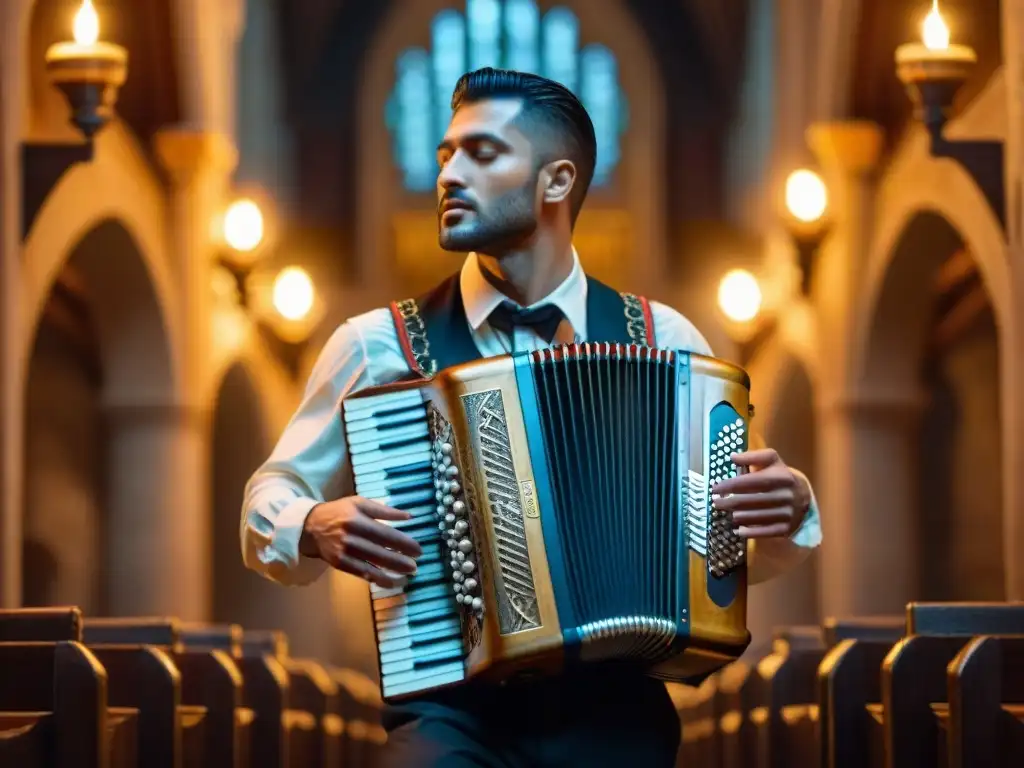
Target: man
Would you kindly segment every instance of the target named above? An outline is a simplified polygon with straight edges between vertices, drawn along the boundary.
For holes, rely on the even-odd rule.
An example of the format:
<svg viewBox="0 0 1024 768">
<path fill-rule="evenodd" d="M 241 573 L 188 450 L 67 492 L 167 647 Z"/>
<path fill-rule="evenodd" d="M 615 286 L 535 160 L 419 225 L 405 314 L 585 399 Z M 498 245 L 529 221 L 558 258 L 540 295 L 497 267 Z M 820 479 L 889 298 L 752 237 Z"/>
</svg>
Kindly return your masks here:
<svg viewBox="0 0 1024 768">
<path fill-rule="evenodd" d="M 534 75 L 485 68 L 461 77 L 452 98 L 453 118 L 438 151 L 439 240 L 443 249 L 471 253 L 458 273 L 421 301 L 404 303 L 347 320 L 330 338 L 313 371 L 303 401 L 268 461 L 256 472 L 247 489 L 242 524 L 242 543 L 246 565 L 282 583 L 307 584 L 331 566 L 384 586 L 396 585 L 413 570 L 420 546 L 387 523 L 406 518 L 406 514 L 351 495 L 339 402 L 357 389 L 433 372 L 456 362 L 577 341 L 626 341 L 623 296 L 584 276 L 572 244 L 572 232 L 595 167 L 596 145 L 593 126 L 582 104 L 564 87 Z M 580 672 L 550 681 L 487 686 L 475 682 L 388 711 L 390 766 L 616 766 L 634 764 L 651 768 L 674 765 L 679 736 L 679 722 L 663 685 L 646 676 L 605 670 Z M 734 456 L 734 461 L 753 470 L 716 487 L 718 507 L 730 511 L 741 535 L 757 541 L 750 554 L 750 581 L 762 580 L 799 562 L 821 540 L 818 518 L 807 480 L 768 448 Z M 712 354 L 705 340 L 685 318 L 667 306 L 634 298 L 644 310 L 646 336 L 660 346 Z"/>
</svg>

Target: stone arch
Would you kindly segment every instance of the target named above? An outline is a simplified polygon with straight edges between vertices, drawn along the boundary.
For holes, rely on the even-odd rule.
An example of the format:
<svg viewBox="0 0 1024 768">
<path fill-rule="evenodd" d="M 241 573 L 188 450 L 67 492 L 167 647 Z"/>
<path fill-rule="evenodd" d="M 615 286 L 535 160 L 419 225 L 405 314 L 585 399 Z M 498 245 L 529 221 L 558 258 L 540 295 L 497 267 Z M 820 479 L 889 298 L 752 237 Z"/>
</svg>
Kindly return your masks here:
<svg viewBox="0 0 1024 768">
<path fill-rule="evenodd" d="M 301 590 L 284 588 L 245 568 L 241 558 L 239 533 L 244 490 L 252 474 L 269 456 L 282 425 L 276 423 L 275 415 L 284 412 L 272 404 L 277 394 L 266 384 L 267 362 L 253 357 L 236 358 L 225 369 L 215 392 L 211 447 L 212 572 L 213 592 L 212 616 L 215 621 L 239 623 L 249 628 L 281 629 L 286 632 L 297 655 L 332 659 L 335 641 L 331 613 L 330 582 L 325 578 Z"/>
<path fill-rule="evenodd" d="M 997 324 L 1006 336 L 1012 329 L 1013 284 L 1002 230 L 980 190 L 962 168 L 950 160 L 937 161 L 928 154 L 926 137 L 919 132 L 899 156 L 883 182 L 876 206 L 880 214 L 864 271 L 864 282 L 853 308 L 852 337 L 848 345 L 852 383 L 867 378 L 870 367 L 871 343 L 876 320 L 886 309 L 881 306 L 883 291 L 898 255 L 905 252 L 901 247 L 905 236 L 958 238 L 974 258 L 991 301 Z M 897 277 L 903 277 L 903 287 L 912 286 L 915 278 L 922 278 L 935 270 L 935 262 L 917 263 L 912 259 L 902 259 Z M 893 292 L 890 300 L 897 303 L 899 296 Z M 914 229 L 909 229 L 920 216 L 929 217 L 919 220 Z"/>
<path fill-rule="evenodd" d="M 128 133 L 118 125 L 112 125 L 96 139 L 100 148 L 94 161 L 76 166 L 63 177 L 44 204 L 24 246 L 22 262 L 23 326 L 29 334 L 22 349 L 22 360 L 27 359 L 29 345 L 47 297 L 74 244 L 81 241 L 100 222 L 117 220 L 119 230 L 133 242 L 133 258 L 89 259 L 85 268 L 93 270 L 92 282 L 105 312 L 113 314 L 106 320 L 113 332 L 123 333 L 125 344 L 137 344 L 137 354 L 115 356 L 122 373 L 111 377 L 104 396 L 112 400 L 138 398 L 143 391 L 147 396 L 173 399 L 180 393 L 179 319 L 175 304 L 176 293 L 169 261 L 165 203 L 158 181 Z M 127 313 L 137 313 L 145 324 L 132 328 L 120 327 Z M 129 286 L 140 291 L 132 294 L 118 286 L 117 279 L 130 280 Z"/>
<path fill-rule="evenodd" d="M 767 445 L 777 450 L 786 462 L 806 474 L 814 488 L 817 481 L 817 429 L 815 408 L 815 372 L 802 358 L 800 352 L 780 338 L 769 343 L 751 362 L 748 368 L 752 384 L 752 401 L 756 406 L 756 415 L 752 427 Z M 751 650 L 755 650 L 770 642 L 772 627 L 785 625 L 818 623 L 819 601 L 817 586 L 818 552 L 814 552 L 803 564 L 781 576 L 751 588 L 755 591 L 748 607 L 748 627 L 752 634 Z"/>
<path fill-rule="evenodd" d="M 621 168 L 628 171 L 623 181 L 623 199 L 629 202 L 631 240 L 637 258 L 631 261 L 628 289 L 652 295 L 659 291 L 657 280 L 667 258 L 663 161 L 665 149 L 664 83 L 647 40 L 625 3 L 612 0 L 568 0 L 560 4 L 572 10 L 579 20 L 581 40 L 599 41 L 609 47 L 618 61 L 620 82 L 629 104 L 629 126 L 623 138 Z M 393 85 L 395 64 L 403 49 L 417 45 L 428 47 L 431 20 L 443 9 L 464 7 L 458 0 L 395 0 L 391 5 L 363 61 L 358 99 L 358 202 L 356 251 L 366 284 L 383 296 L 366 297 L 367 302 L 388 297 L 394 270 L 389 257 L 392 252 L 392 213 L 404 209 L 400 202 L 404 195 L 397 171 L 392 172 L 390 136 L 382 127 L 385 105 Z M 555 4 L 541 1 L 542 11 Z M 424 237 L 437 236 L 424 231 Z"/>
<path fill-rule="evenodd" d="M 978 218 L 944 200 L 933 200 L 897 220 L 902 226 L 884 260 L 874 261 L 869 276 L 878 280 L 870 283 L 870 314 L 857 317 L 857 329 L 867 332 L 853 348 L 858 357 L 853 373 L 858 388 L 870 402 L 894 404 L 910 418 L 898 443 L 911 458 L 897 458 L 915 478 L 908 486 L 906 518 L 900 525 L 917 531 L 913 538 L 927 555 L 916 559 L 916 596 L 926 599 L 1002 599 L 1010 576 L 1010 563 L 992 555 L 1004 548 L 1009 480 L 1005 474 L 1012 430 L 1005 427 L 1009 402 L 1007 353 L 1011 326 L 1009 284 L 1000 241 L 986 243 Z M 937 298 L 933 285 L 941 265 L 959 251 L 969 256 L 977 268 L 981 308 L 973 332 L 955 343 L 929 351 L 927 337 L 934 324 Z M 880 477 L 861 477 L 858 482 L 880 483 Z M 865 470 L 880 472 L 880 468 L 865 463 Z M 959 215 L 954 219 L 948 212 L 955 208 Z M 929 567 L 941 561 L 943 569 Z M 986 554 L 977 555 L 981 544 Z M 967 546 L 968 540 L 982 543 Z"/>
<path fill-rule="evenodd" d="M 47 554 L 52 560 L 49 591 L 34 595 L 32 584 L 25 583 L 26 594 L 46 602 L 74 603 L 94 611 L 123 608 L 126 590 L 143 592 L 160 578 L 147 564 L 132 531 L 148 526 L 153 497 L 167 490 L 152 462 L 168 458 L 169 443 L 137 426 L 173 417 L 173 370 L 169 332 L 139 242 L 120 219 L 101 218 L 59 255 L 29 327 L 32 333 L 25 341 L 25 450 L 24 454 L 26 575 L 32 575 L 38 562 L 31 553 Z"/>
</svg>

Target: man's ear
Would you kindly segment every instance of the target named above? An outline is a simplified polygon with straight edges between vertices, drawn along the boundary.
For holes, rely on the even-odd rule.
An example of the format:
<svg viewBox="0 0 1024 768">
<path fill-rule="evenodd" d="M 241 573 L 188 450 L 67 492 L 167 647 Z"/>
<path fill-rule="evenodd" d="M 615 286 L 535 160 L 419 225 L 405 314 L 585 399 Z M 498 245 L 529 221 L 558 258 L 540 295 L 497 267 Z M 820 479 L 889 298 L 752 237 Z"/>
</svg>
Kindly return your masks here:
<svg viewBox="0 0 1024 768">
<path fill-rule="evenodd" d="M 544 202 L 550 204 L 558 203 L 568 198 L 575 184 L 576 170 L 574 164 L 568 160 L 560 160 L 547 164 L 544 168 L 544 172 L 541 176 L 544 184 L 543 195 Z"/>
</svg>

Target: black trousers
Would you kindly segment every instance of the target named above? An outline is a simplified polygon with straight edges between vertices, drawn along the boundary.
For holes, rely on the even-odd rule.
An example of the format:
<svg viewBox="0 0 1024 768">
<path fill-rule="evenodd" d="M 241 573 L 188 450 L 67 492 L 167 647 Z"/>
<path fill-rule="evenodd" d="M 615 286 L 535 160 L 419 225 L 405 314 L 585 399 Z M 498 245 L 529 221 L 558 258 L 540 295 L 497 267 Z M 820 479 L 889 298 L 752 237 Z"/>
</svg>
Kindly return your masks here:
<svg viewBox="0 0 1024 768">
<path fill-rule="evenodd" d="M 674 768 L 680 737 L 680 722 L 663 684 L 640 674 L 604 670 L 587 675 L 527 683 L 512 683 L 502 686 L 472 683 L 450 693 L 438 694 L 385 710 L 385 726 L 390 733 L 383 764 L 387 768 L 547 768 L 582 765 L 588 768 Z"/>
</svg>

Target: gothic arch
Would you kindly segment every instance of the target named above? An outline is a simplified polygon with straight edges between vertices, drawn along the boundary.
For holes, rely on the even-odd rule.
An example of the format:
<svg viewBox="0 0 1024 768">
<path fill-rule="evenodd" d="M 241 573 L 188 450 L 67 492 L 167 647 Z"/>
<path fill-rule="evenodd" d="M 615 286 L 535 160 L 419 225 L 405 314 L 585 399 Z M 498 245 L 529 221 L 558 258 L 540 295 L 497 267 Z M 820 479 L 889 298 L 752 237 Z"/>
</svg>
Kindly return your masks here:
<svg viewBox="0 0 1024 768">
<path fill-rule="evenodd" d="M 37 288 L 45 289 L 28 329 L 22 395 L 26 417 L 22 470 L 25 483 L 25 542 L 28 553 L 49 554 L 53 561 L 46 574 L 35 573 L 52 581 L 49 587 L 26 583 L 36 600 L 77 603 L 95 611 L 124 609 L 127 592 L 143 592 L 159 583 L 159 575 L 139 552 L 135 532 L 155 525 L 153 518 L 163 514 L 152 502 L 171 488 L 157 467 L 176 447 L 158 426 L 177 417 L 174 411 L 171 348 L 166 322 L 139 242 L 123 221 L 110 216 L 91 221 L 86 232 L 57 252 L 52 277 Z M 30 577 L 39 558 L 26 560 Z M 148 481 L 140 484 L 137 477 L 144 472 Z"/>
<path fill-rule="evenodd" d="M 919 132 L 901 154 L 887 174 L 876 203 L 879 216 L 864 272 L 865 280 L 853 309 L 852 336 L 847 348 L 852 356 L 850 370 L 854 380 L 870 381 L 878 322 L 886 323 L 887 312 L 899 312 L 899 290 L 905 290 L 934 272 L 936 261 L 906 257 L 907 247 L 928 247 L 928 238 L 938 238 L 936 245 L 962 242 L 975 260 L 992 305 L 1001 335 L 1002 358 L 1006 360 L 1014 327 L 1013 304 L 1013 280 L 1010 273 L 1007 251 L 1000 226 L 977 186 L 962 168 L 951 161 L 932 159 L 928 153 L 926 138 Z M 890 293 L 891 299 L 886 303 L 886 287 L 894 284 L 898 280 L 900 288 Z M 886 329 L 899 334 L 900 329 L 886 324 Z"/>
<path fill-rule="evenodd" d="M 665 246 L 665 206 L 663 163 L 665 146 L 664 87 L 661 74 L 644 34 L 624 3 L 613 0 L 566 0 L 560 4 L 572 10 L 579 20 L 581 40 L 598 41 L 609 47 L 618 61 L 620 82 L 629 104 L 629 127 L 622 142 L 623 200 L 628 201 L 635 254 L 639 256 L 631 266 L 632 289 L 648 293 L 657 292 L 657 279 L 667 257 Z M 394 0 L 377 32 L 363 63 L 358 100 L 358 196 L 359 204 L 356 245 L 359 268 L 373 292 L 383 291 L 386 299 L 393 270 L 391 240 L 392 214 L 402 209 L 400 203 L 403 193 L 398 172 L 394 168 L 390 137 L 384 127 L 385 105 L 393 87 L 395 64 L 400 54 L 411 45 L 429 47 L 431 21 L 440 10 L 464 8 L 462 0 Z M 542 10 L 556 4 L 541 1 Z"/>
<path fill-rule="evenodd" d="M 143 391 L 146 397 L 172 399 L 179 391 L 179 323 L 174 301 L 176 294 L 167 248 L 168 236 L 165 224 L 165 205 L 159 184 L 131 137 L 115 124 L 99 135 L 96 158 L 69 171 L 50 195 L 26 241 L 22 257 L 23 325 L 27 332 L 22 348 L 22 361 L 27 359 L 40 314 L 54 281 L 75 245 L 100 222 L 116 220 L 120 229 L 133 242 L 131 259 L 114 253 L 86 260 L 96 297 L 108 316 L 97 321 L 124 337 L 125 355 L 111 352 L 114 369 L 105 396 L 112 401 L 136 397 Z M 124 323 L 129 316 L 141 320 L 142 324 L 129 327 Z"/>
</svg>

